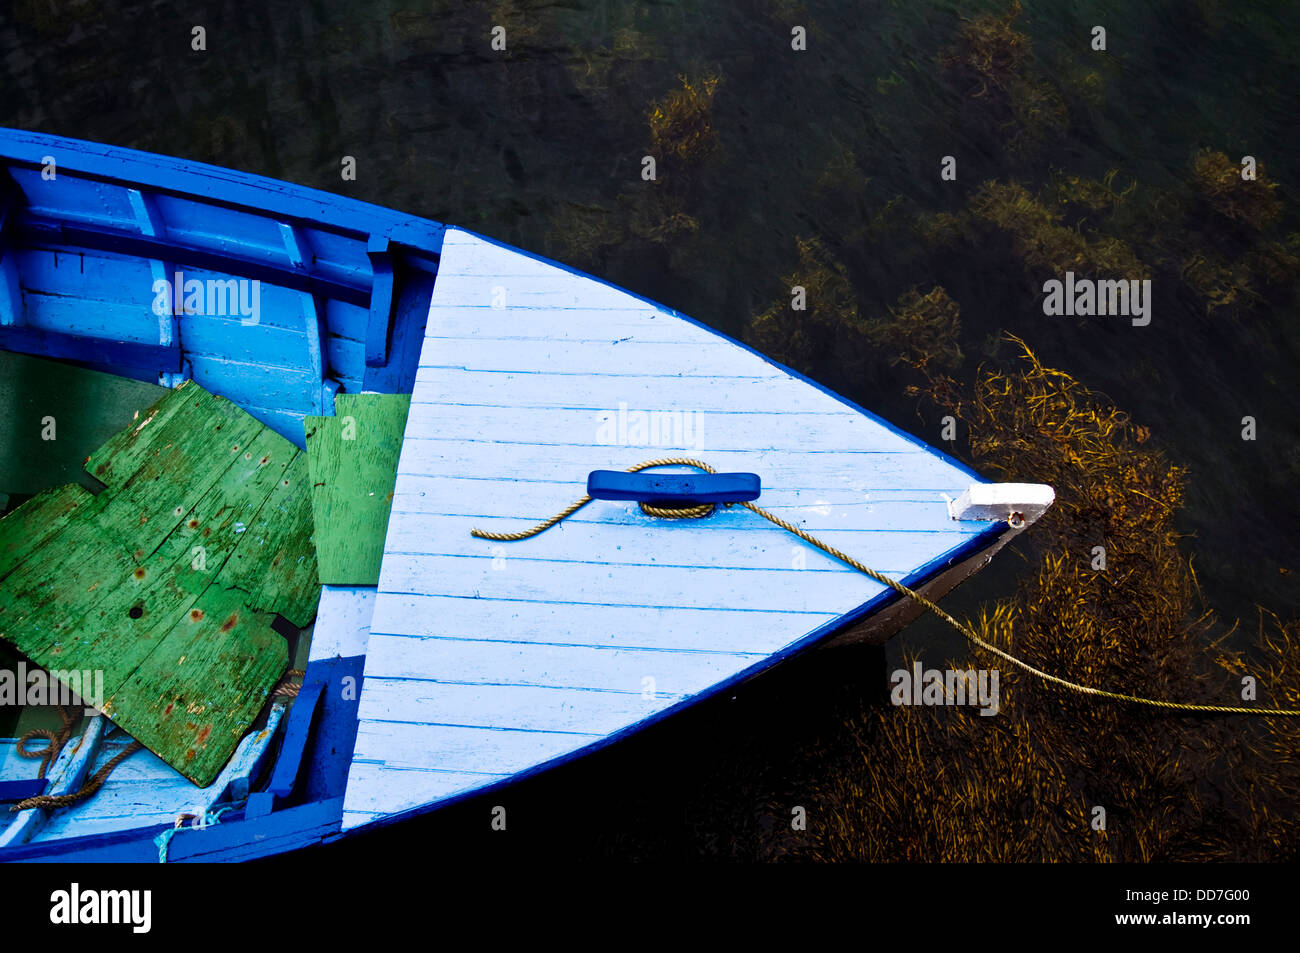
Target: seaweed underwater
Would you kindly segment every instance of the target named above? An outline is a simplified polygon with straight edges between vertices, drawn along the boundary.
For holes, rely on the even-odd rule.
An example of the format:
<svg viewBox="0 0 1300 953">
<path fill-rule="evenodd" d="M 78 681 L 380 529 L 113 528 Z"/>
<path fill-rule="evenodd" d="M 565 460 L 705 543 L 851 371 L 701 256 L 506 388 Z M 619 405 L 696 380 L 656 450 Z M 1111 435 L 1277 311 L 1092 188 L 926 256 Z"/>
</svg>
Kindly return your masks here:
<svg viewBox="0 0 1300 953">
<path fill-rule="evenodd" d="M 866 704 L 851 725 L 852 744 L 818 792 L 825 815 L 794 856 L 823 860 L 1075 861 L 1280 860 L 1294 855 L 1300 773 L 1295 768 L 1295 719 L 1267 719 L 1261 726 L 1239 717 L 1178 716 L 1068 695 L 1012 669 L 1002 672 L 1000 717 L 985 719 L 972 709 Z M 1147 697 L 1215 704 L 1237 697 L 1239 676 L 1249 670 L 1258 676 L 1260 706 L 1293 707 L 1300 692 L 1300 628 L 1261 611 L 1254 665 L 1223 645 L 1227 629 L 1204 604 L 1192 565 L 1173 523 L 1182 501 L 1186 472 L 1146 445 L 1150 433 L 1064 372 L 1045 367 L 1022 340 L 1013 338 L 1021 353 L 1016 370 L 985 369 L 971 393 L 942 376 L 923 384 L 923 393 L 970 428 L 975 463 L 1003 479 L 1043 478 L 1057 489 L 1057 502 L 1027 539 L 1023 554 L 1032 567 L 1013 596 L 983 607 L 973 623 L 980 637 L 1048 672 Z M 977 653 L 947 662 L 960 671 L 990 662 Z M 1104 545 L 1106 569 L 1098 572 L 1095 546 Z"/>
<path fill-rule="evenodd" d="M 1017 548 L 1028 565 L 1012 594 L 977 606 L 971 623 L 981 638 L 1050 673 L 1109 690 L 1193 703 L 1293 708 L 1300 695 L 1300 620 L 1286 621 L 1258 604 L 1255 626 L 1221 621 L 1203 595 L 1183 521 L 1190 471 L 1170 461 L 1157 436 L 1065 370 L 1049 367 L 1025 340 L 976 316 L 989 335 L 965 348 L 986 362 L 972 369 L 962 346 L 962 303 L 984 290 L 958 272 L 973 267 L 1038 280 L 1067 272 L 1156 279 L 1191 309 L 1255 335 L 1264 315 L 1293 308 L 1297 286 L 1296 236 L 1277 227 L 1288 218 L 1276 184 L 1260 165 L 1251 179 L 1220 149 L 1192 149 L 1182 181 L 1155 185 L 1111 171 L 1096 179 L 1041 162 L 1047 173 L 1031 171 L 1028 163 L 1069 126 L 1068 98 L 1035 64 L 1028 37 L 1015 29 L 1020 4 L 966 21 L 939 59 L 976 137 L 1003 151 L 1011 176 L 983 181 L 961 208 L 942 211 L 899 195 L 877 202 L 878 213 L 832 250 L 833 237 L 812 233 L 795 240 L 796 265 L 783 281 L 808 293 L 802 311 L 781 296 L 749 320 L 746 338 L 768 354 L 827 380 L 865 374 L 898 387 L 927 424 L 945 415 L 966 438 L 961 456 L 995 479 L 1049 482 L 1058 502 Z M 1002 671 L 1000 717 L 984 718 L 972 707 L 895 706 L 873 697 L 845 715 L 845 731 L 822 736 L 805 774 L 819 820 L 799 836 L 769 831 L 764 856 L 806 860 L 1075 861 L 1278 861 L 1296 857 L 1300 792 L 1296 719 L 1171 714 L 1063 693 L 1014 669 Z M 928 277 L 869 318 L 871 269 L 853 266 L 854 247 L 892 237 L 892 283 Z M 945 664 L 960 672 L 997 663 L 974 648 Z M 902 668 L 935 651 L 908 638 Z M 1103 79 L 1089 72 L 1084 92 L 1091 108 Z M 796 794 L 786 790 L 767 807 L 778 815 Z M 841 188 L 869 188 L 840 174 Z"/>
</svg>

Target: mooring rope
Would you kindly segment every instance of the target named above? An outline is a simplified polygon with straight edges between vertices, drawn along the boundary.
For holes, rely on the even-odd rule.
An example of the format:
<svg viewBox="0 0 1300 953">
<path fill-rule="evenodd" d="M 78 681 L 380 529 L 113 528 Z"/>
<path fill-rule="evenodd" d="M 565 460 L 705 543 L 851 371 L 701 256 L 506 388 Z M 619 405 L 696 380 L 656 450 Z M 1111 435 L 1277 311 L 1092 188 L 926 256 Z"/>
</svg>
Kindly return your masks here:
<svg viewBox="0 0 1300 953">
<path fill-rule="evenodd" d="M 29 759 L 42 759 L 37 778 L 43 780 L 48 769 L 57 757 L 71 735 L 76 719 L 69 715 L 65 707 L 59 704 L 58 711 L 63 724 L 58 732 L 42 728 L 33 728 L 22 735 L 16 742 L 16 753 L 21 757 Z M 48 742 L 44 748 L 34 751 L 29 751 L 26 746 L 29 742 L 39 738 L 44 738 Z"/>
<path fill-rule="evenodd" d="M 296 698 L 302 687 L 302 680 L 305 676 L 302 670 L 291 669 L 286 672 L 282 680 L 271 694 L 276 697 L 283 697 Z"/>
<path fill-rule="evenodd" d="M 472 529 L 471 535 L 478 538 L 500 541 L 520 541 L 542 533 L 568 518 L 592 501 L 592 496 L 585 495 L 551 518 L 527 530 L 514 533 L 495 533 Z M 712 503 L 680 508 L 655 507 L 645 503 L 639 503 L 641 510 L 651 516 L 673 519 L 690 519 L 706 517 L 714 512 L 716 505 Z M 691 466 L 709 473 L 717 473 L 715 469 L 700 461 L 687 458 L 666 458 L 647 461 L 628 468 L 627 472 L 633 473 L 660 466 L 677 465 Z"/>
<path fill-rule="evenodd" d="M 18 802 L 9 809 L 11 813 L 31 809 L 52 809 L 70 806 L 96 794 L 117 766 L 144 746 L 138 741 L 133 740 L 96 772 L 78 791 L 61 795 L 37 795 Z M 58 756 L 70 737 L 76 720 L 68 714 L 63 705 L 57 708 L 64 725 L 58 733 L 44 728 L 32 728 L 17 740 L 16 753 L 21 757 L 42 760 L 37 779 L 44 778 L 49 767 Z M 300 679 L 305 675 L 301 670 L 291 669 L 273 692 L 273 696 L 296 697 L 301 689 L 301 682 L 292 681 L 295 677 Z M 30 752 L 26 746 L 29 742 L 41 738 L 48 740 L 45 748 Z"/>
<path fill-rule="evenodd" d="M 21 801 L 10 808 L 11 813 L 34 808 L 51 809 L 66 807 L 92 796 L 101 788 L 116 767 L 128 757 L 143 747 L 139 741 L 133 740 L 98 770 L 77 792 L 61 795 L 38 795 Z"/>
<path fill-rule="evenodd" d="M 43 759 L 38 774 L 38 779 L 44 778 L 50 765 L 55 761 L 70 738 L 77 719 L 69 715 L 65 707 L 61 705 L 57 707 L 64 726 L 56 733 L 48 729 L 38 728 L 31 729 L 18 739 L 15 752 L 21 757 Z M 11 813 L 35 808 L 50 809 L 69 806 L 93 795 L 101 788 L 115 768 L 130 755 L 142 747 L 139 742 L 134 741 L 97 771 L 77 792 L 61 795 L 38 795 L 19 801 L 9 809 Z M 27 750 L 26 743 L 38 738 L 45 738 L 48 743 L 45 747 L 36 751 Z"/>
<path fill-rule="evenodd" d="M 1273 717 L 1300 717 L 1300 710 L 1255 708 L 1172 702 L 1086 686 L 1045 672 L 982 639 L 966 624 L 956 619 L 931 600 L 751 502 L 723 503 L 725 507 L 740 505 L 836 559 L 934 613 L 964 636 L 970 643 L 1045 682 L 1078 694 L 1175 711 L 1203 713 L 1238 714 Z M 518 541 L 538 535 L 568 518 L 593 500 L 585 495 L 555 516 L 525 531 L 513 533 L 491 533 L 472 528 L 471 535 L 478 538 L 501 541 Z M 640 503 L 640 509 L 648 515 L 663 518 L 705 518 L 715 511 L 716 505 L 711 503 L 681 508 L 662 508 Z M 661 466 L 690 466 L 709 473 L 718 472 L 706 463 L 688 458 L 665 458 L 644 462 L 629 468 L 626 472 L 635 472 Z"/>
</svg>

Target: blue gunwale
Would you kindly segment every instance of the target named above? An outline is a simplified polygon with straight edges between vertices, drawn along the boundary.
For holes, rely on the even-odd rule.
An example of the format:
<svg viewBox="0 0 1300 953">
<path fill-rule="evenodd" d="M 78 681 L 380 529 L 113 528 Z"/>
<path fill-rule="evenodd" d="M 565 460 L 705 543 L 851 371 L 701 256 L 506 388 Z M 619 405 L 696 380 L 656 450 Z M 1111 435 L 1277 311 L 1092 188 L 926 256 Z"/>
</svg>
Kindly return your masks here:
<svg viewBox="0 0 1300 953">
<path fill-rule="evenodd" d="M 262 280 L 293 290 L 318 295 L 361 306 L 368 306 L 371 295 L 371 284 L 334 279 L 291 266 L 257 261 L 234 254 L 199 248 L 179 241 L 146 237 L 85 225 L 76 225 L 34 217 L 15 227 L 14 232 L 25 247 L 54 250 L 71 247 L 135 256 L 143 259 L 162 260 L 185 266 L 229 273 L 245 278 Z"/>
<path fill-rule="evenodd" d="M 144 185 L 156 191 L 182 198 L 198 197 L 210 203 L 251 212 L 283 217 L 304 225 L 322 225 L 360 240 L 375 234 L 382 234 L 394 242 L 424 251 L 436 260 L 446 225 L 345 196 L 214 165 L 90 141 L 0 127 L 0 157 L 39 170 L 53 149 L 69 152 L 78 160 L 66 165 L 77 176 L 120 185 Z M 55 155 L 60 167 L 65 163 Z"/>
<path fill-rule="evenodd" d="M 431 283 L 436 275 L 445 225 L 347 197 L 207 164 L 45 134 L 0 127 L 0 348 L 83 363 L 100 370 L 170 385 L 188 376 L 238 403 L 301 447 L 300 419 L 304 413 L 331 413 L 336 391 L 410 392 Z M 142 301 L 147 288 L 135 262 L 153 270 L 149 280 L 211 276 L 259 281 L 277 308 L 260 350 L 248 351 L 252 337 L 210 322 L 200 335 L 184 313 L 163 314 L 152 337 Z M 86 278 L 61 287 L 57 265 L 64 254 L 112 266 L 98 285 Z M 99 324 L 63 334 L 69 304 L 93 298 Z M 261 400 L 248 384 L 257 369 L 267 369 L 285 383 L 272 397 Z M 53 255 L 54 267 L 27 272 L 37 254 Z M 55 185 L 65 179 L 76 186 L 60 200 Z M 40 172 L 54 159 L 56 177 L 48 184 Z M 211 228 L 194 227 L 210 209 Z M 105 189 L 109 201 L 83 189 Z M 113 320 L 125 321 L 115 334 Z"/>
</svg>

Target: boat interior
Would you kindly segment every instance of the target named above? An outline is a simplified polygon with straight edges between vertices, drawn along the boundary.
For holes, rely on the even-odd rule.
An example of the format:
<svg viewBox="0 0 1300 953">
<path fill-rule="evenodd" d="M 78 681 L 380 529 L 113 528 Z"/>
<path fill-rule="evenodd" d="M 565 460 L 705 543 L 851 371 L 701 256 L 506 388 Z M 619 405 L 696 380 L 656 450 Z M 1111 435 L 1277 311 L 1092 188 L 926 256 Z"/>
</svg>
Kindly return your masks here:
<svg viewBox="0 0 1300 953">
<path fill-rule="evenodd" d="M 7 130 L 0 133 L 0 418 L 0 515 L 60 484 L 76 481 L 93 494 L 103 486 L 81 468 L 86 457 L 169 389 L 190 381 L 232 402 L 274 432 L 302 448 L 306 415 L 332 415 L 337 394 L 410 393 L 442 243 L 443 226 L 350 200 L 200 164 Z M 320 733 L 321 677 L 317 670 L 270 697 L 216 779 L 201 787 L 146 748 L 119 759 L 133 739 L 109 719 L 74 705 L 0 705 L 0 848 L 35 848 L 76 837 L 171 825 L 179 818 L 210 818 L 224 805 L 243 803 L 280 764 L 264 814 L 287 803 L 326 802 L 341 795 L 347 770 L 301 772 Z M 275 618 L 295 671 L 309 670 L 313 629 Z M 104 773 L 95 795 L 61 807 L 10 810 L 30 796 L 67 796 Z M 24 660 L 0 640 L 0 668 L 15 672 Z M 58 736 L 62 744 L 52 761 L 40 756 Z M 26 686 L 9 685 L 18 699 Z"/>
</svg>

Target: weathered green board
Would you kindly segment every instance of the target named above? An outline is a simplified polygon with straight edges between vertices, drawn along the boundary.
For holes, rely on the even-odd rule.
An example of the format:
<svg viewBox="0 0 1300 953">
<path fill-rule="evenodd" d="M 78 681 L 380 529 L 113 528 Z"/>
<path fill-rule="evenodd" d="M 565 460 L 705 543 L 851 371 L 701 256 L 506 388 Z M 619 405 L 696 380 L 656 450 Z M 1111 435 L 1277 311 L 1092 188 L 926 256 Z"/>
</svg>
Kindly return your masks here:
<svg viewBox="0 0 1300 953">
<path fill-rule="evenodd" d="M 76 485 L 41 492 L 0 521 L 0 638 L 50 671 L 102 670 L 105 714 L 196 784 L 208 785 L 225 765 L 287 666 L 287 645 L 269 626 L 276 612 L 300 627 L 311 620 L 319 596 L 304 454 L 228 401 L 190 382 L 168 393 L 87 459 L 86 470 L 107 485 L 97 496 Z"/>
<path fill-rule="evenodd" d="M 335 402 L 336 417 L 308 416 L 304 422 L 312 492 L 311 497 L 321 583 L 336 585 L 377 585 L 399 458 L 410 402 L 410 395 L 362 394 L 337 396 Z"/>
</svg>

